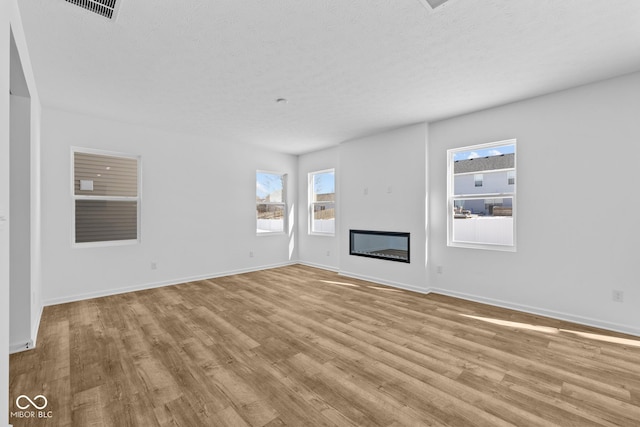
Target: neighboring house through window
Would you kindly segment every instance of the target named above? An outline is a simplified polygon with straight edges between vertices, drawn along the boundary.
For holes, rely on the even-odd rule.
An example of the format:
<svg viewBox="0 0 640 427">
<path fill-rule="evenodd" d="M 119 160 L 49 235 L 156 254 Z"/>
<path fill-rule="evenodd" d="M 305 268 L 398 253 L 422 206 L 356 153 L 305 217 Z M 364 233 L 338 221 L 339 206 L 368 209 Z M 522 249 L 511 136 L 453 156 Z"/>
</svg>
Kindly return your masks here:
<svg viewBox="0 0 640 427">
<path fill-rule="evenodd" d="M 309 221 L 309 233 L 314 234 L 335 235 L 335 169 L 329 169 L 310 173 L 308 182 L 309 188 L 309 210 L 310 214 Z"/>
<path fill-rule="evenodd" d="M 515 251 L 516 187 L 516 140 L 498 142 L 448 150 L 448 246 L 457 246 Z"/>
<path fill-rule="evenodd" d="M 275 172 L 256 171 L 256 230 L 257 234 L 285 233 L 286 224 L 286 174 L 274 173 Z"/>
<path fill-rule="evenodd" d="M 132 243 L 138 242 L 140 235 L 140 199 L 139 178 L 140 162 L 138 156 L 121 154 L 116 154 L 95 150 L 75 148 L 72 150 L 73 184 L 73 209 L 74 215 L 73 242 L 77 245 L 99 246 Z"/>
</svg>

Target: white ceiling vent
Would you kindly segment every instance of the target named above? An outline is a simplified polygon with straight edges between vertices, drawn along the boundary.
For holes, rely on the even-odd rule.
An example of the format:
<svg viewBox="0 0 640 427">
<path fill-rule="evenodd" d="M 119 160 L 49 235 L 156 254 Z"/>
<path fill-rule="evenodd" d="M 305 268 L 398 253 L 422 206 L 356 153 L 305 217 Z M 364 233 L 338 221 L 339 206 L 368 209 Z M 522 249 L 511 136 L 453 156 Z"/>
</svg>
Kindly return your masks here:
<svg viewBox="0 0 640 427">
<path fill-rule="evenodd" d="M 118 7 L 122 0 L 66 0 L 66 1 L 112 20 L 116 19 Z"/>
</svg>

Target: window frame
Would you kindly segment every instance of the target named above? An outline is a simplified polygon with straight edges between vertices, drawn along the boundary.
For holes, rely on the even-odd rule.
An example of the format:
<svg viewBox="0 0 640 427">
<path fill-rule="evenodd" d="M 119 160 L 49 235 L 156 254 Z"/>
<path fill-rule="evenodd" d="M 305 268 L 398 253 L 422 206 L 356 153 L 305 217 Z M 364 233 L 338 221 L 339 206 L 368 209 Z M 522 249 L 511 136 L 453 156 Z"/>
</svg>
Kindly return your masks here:
<svg viewBox="0 0 640 427">
<path fill-rule="evenodd" d="M 71 175 L 70 184 L 72 213 L 71 218 L 71 243 L 73 248 L 83 248 L 106 247 L 132 245 L 139 244 L 141 240 L 141 216 L 142 194 L 142 175 L 141 156 L 137 154 L 133 154 L 90 148 L 72 146 L 70 152 L 70 171 Z M 75 153 L 93 154 L 94 155 L 135 159 L 137 164 L 137 196 L 102 196 L 80 195 L 75 195 Z M 136 226 L 137 239 L 117 240 L 86 242 L 76 242 L 76 200 L 93 200 L 116 201 L 137 201 Z"/>
<path fill-rule="evenodd" d="M 513 252 L 517 252 L 517 169 L 517 138 L 454 148 L 447 150 L 447 246 L 476 249 Z M 456 153 L 478 150 L 482 150 L 495 147 L 507 146 L 514 145 L 514 164 L 513 168 L 514 176 L 514 183 L 507 186 L 511 188 L 510 192 L 494 193 L 482 193 L 464 194 L 458 195 L 454 194 L 455 169 L 454 168 L 454 157 Z M 457 241 L 453 240 L 454 215 L 455 201 L 460 200 L 497 199 L 500 198 L 512 198 L 512 215 L 513 223 L 512 227 L 513 239 L 513 245 L 482 242 L 473 242 Z M 506 169 L 496 169 L 490 171 L 500 171 Z M 487 171 L 482 172 L 484 175 Z"/>
<path fill-rule="evenodd" d="M 282 180 L 282 202 L 259 202 L 256 200 L 255 232 L 257 236 L 286 235 L 288 227 L 288 212 L 287 208 L 288 202 L 288 174 L 283 172 L 258 169 L 255 172 L 255 181 L 257 186 L 257 175 L 260 173 L 264 174 L 277 175 L 281 176 Z M 281 205 L 283 210 L 283 227 L 282 231 L 259 231 L 258 226 L 258 219 L 257 206 L 260 205 L 265 205 L 276 206 Z"/>
<path fill-rule="evenodd" d="M 336 233 L 336 219 L 335 211 L 336 213 L 335 186 L 335 168 L 329 168 L 308 173 L 308 234 L 311 235 L 333 237 Z M 313 231 L 314 211 L 314 207 L 316 204 L 323 205 L 328 203 L 326 202 L 314 202 L 315 189 L 314 186 L 314 178 L 316 175 L 329 173 L 332 172 L 334 177 L 334 201 L 332 202 L 334 207 L 334 232 Z"/>
</svg>

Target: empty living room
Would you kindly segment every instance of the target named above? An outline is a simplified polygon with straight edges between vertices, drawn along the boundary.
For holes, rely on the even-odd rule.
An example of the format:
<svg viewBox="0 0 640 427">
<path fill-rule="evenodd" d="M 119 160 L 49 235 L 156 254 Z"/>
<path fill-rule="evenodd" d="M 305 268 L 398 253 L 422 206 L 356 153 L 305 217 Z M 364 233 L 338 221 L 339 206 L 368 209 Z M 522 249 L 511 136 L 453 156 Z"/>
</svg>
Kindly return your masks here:
<svg viewBox="0 0 640 427">
<path fill-rule="evenodd" d="M 640 5 L 637 0 L 483 0 L 308 0 L 171 2 L 143 0 L 7 0 L 0 3 L 2 100 L 0 115 L 0 426 L 640 426 L 640 280 L 637 272 L 640 204 L 636 199 L 640 150 Z"/>
</svg>

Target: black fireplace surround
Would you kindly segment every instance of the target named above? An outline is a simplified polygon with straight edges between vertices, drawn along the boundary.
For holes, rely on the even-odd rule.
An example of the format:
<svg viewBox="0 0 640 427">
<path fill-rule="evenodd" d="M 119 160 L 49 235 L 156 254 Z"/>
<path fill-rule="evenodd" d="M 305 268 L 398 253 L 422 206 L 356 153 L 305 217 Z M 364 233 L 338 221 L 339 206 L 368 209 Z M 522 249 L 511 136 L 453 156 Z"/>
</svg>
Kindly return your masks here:
<svg viewBox="0 0 640 427">
<path fill-rule="evenodd" d="M 372 231 L 370 230 L 350 230 L 350 238 L 349 251 L 350 255 L 381 259 L 406 263 L 410 263 L 410 233 L 402 232 Z"/>
</svg>

